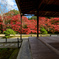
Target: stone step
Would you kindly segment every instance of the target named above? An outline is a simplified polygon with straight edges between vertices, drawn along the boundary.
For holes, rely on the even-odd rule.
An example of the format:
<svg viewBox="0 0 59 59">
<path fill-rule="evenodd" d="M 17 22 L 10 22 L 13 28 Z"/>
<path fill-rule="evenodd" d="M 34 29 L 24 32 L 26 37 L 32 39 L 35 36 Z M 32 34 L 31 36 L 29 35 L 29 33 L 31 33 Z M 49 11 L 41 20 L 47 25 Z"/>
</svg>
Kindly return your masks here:
<svg viewBox="0 0 59 59">
<path fill-rule="evenodd" d="M 18 54 L 17 59 L 32 59 L 31 54 L 29 47 L 29 43 L 28 40 L 23 40 L 22 45 L 20 49 Z"/>
</svg>

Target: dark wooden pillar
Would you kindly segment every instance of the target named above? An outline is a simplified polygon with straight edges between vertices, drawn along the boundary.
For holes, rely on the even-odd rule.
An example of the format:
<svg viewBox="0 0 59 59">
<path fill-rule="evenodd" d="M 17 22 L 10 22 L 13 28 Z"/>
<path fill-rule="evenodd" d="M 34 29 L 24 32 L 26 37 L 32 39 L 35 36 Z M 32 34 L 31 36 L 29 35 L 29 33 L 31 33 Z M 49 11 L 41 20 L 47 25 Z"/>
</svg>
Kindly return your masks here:
<svg viewBox="0 0 59 59">
<path fill-rule="evenodd" d="M 37 37 L 39 37 L 39 15 L 37 10 Z"/>
<path fill-rule="evenodd" d="M 37 9 L 36 7 L 37 11 L 37 39 L 39 36 L 39 0 L 37 0 Z"/>
<path fill-rule="evenodd" d="M 37 7 L 37 39 L 39 36 L 39 11 Z"/>
<path fill-rule="evenodd" d="M 21 28 L 20 32 L 21 30 L 20 37 L 21 42 L 22 40 L 22 13 L 21 15 Z"/>
</svg>

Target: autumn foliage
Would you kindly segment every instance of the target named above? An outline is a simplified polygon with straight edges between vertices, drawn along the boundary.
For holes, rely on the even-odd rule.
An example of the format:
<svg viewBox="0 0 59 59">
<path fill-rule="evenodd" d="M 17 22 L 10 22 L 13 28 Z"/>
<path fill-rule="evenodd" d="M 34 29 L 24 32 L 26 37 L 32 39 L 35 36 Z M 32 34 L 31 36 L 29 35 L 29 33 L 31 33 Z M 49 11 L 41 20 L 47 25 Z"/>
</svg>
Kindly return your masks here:
<svg viewBox="0 0 59 59">
<path fill-rule="evenodd" d="M 26 17 L 22 16 L 22 31 L 21 28 L 21 18 L 20 14 L 18 14 L 11 17 L 12 16 L 4 16 L 2 21 L 1 15 L 0 17 L 0 31 L 4 30 L 2 31 L 4 31 L 9 28 L 14 29 L 12 30 L 16 31 L 16 33 L 21 33 L 21 30 L 23 34 L 37 33 L 37 20 L 31 19 L 33 20 L 30 20 Z M 54 33 L 59 32 L 59 18 L 49 18 L 51 19 L 44 17 L 39 17 L 39 33 L 42 33 L 42 30 L 40 29 L 44 28 L 42 29 L 49 33 Z"/>
</svg>

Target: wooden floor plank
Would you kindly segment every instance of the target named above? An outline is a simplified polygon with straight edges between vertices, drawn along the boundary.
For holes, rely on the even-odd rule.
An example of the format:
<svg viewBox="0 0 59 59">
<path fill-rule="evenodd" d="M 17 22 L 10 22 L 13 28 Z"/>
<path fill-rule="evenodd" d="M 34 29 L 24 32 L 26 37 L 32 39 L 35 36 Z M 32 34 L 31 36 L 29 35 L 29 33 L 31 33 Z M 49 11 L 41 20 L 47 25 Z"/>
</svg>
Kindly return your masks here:
<svg viewBox="0 0 59 59">
<path fill-rule="evenodd" d="M 44 44 L 39 40 L 37 38 L 33 37 L 31 38 L 29 38 L 30 48 L 31 46 L 31 51 L 33 59 L 59 59 L 59 56 L 54 52 L 50 49 Z"/>
</svg>

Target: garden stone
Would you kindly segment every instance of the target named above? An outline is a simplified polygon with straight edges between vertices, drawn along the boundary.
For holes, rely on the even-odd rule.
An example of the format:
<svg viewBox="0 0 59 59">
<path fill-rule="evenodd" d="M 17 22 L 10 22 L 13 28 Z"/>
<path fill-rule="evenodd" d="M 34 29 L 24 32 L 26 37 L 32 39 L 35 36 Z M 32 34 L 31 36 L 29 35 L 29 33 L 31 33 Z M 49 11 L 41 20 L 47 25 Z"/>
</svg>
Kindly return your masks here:
<svg viewBox="0 0 59 59">
<path fill-rule="evenodd" d="M 13 44 L 9 45 L 11 46 L 15 45 Z"/>
<path fill-rule="evenodd" d="M 51 35 L 52 37 L 56 37 L 58 35 Z"/>
<path fill-rule="evenodd" d="M 6 46 L 10 45 L 8 44 L 4 45 Z"/>
<path fill-rule="evenodd" d="M 3 44 L 0 45 L 1 46 L 3 46 Z"/>
</svg>

